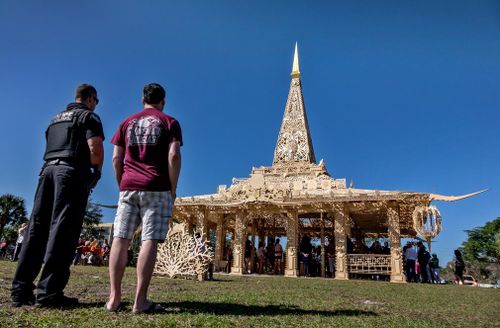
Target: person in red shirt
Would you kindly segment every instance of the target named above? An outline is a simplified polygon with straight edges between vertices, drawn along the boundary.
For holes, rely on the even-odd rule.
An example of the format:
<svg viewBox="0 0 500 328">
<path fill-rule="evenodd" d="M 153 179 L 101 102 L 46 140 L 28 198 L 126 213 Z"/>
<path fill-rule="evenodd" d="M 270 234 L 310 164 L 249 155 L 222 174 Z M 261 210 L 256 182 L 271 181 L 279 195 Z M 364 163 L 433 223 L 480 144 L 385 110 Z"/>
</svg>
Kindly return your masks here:
<svg viewBox="0 0 500 328">
<path fill-rule="evenodd" d="M 5 257 L 6 257 L 9 244 L 7 240 L 5 239 L 4 238 L 0 244 L 0 257 L 4 258 Z"/>
<path fill-rule="evenodd" d="M 142 223 L 142 244 L 138 258 L 137 269 L 137 286 L 133 309 L 133 313 L 147 313 L 165 311 L 161 306 L 147 299 L 147 292 L 156 260 L 157 244 L 165 240 L 176 194 L 177 184 L 181 165 L 180 148 L 182 144 L 182 137 L 180 125 L 176 119 L 163 113 L 165 102 L 165 91 L 161 85 L 154 83 L 146 85 L 143 90 L 143 110 L 130 116 L 121 123 L 111 142 L 114 146 L 113 165 L 120 192 L 119 202 L 114 224 L 114 237 L 111 249 L 109 263 L 111 290 L 109 299 L 105 306 L 107 311 L 117 311 L 121 306 L 121 283 L 127 261 L 127 253 L 134 231 L 138 225 Z"/>
</svg>

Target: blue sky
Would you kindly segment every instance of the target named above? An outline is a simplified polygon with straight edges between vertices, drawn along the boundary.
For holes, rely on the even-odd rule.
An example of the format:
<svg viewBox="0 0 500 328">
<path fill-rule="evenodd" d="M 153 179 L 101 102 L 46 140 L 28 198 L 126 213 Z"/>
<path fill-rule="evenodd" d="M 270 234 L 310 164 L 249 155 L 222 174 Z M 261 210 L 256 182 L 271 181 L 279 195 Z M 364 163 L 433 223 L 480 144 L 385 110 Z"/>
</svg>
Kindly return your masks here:
<svg viewBox="0 0 500 328">
<path fill-rule="evenodd" d="M 178 192 L 180 196 L 213 193 L 219 184 L 230 184 L 232 177 L 247 177 L 252 166 L 270 165 L 288 91 L 294 43 L 298 41 L 304 94 L 316 158 L 324 159 L 332 177 L 352 180 L 357 188 L 430 192 L 453 195 L 491 188 L 488 193 L 455 203 L 435 203 L 442 211 L 444 228 L 433 248 L 446 262 L 465 238 L 464 230 L 478 226 L 499 216 L 500 150 L 500 91 L 500 2 L 495 1 L 80 1 L 0 1 L 0 90 L 2 123 L 0 144 L 3 154 L 0 166 L 0 193 L 13 193 L 24 197 L 30 210 L 44 149 L 44 132 L 51 117 L 72 100 L 75 86 L 83 81 L 97 86 L 100 101 L 97 111 L 103 121 L 106 137 L 106 157 L 102 180 L 93 195 L 94 201 L 115 204 L 118 194 L 110 161 L 112 150 L 109 140 L 123 118 L 140 109 L 141 87 L 148 82 L 159 82 L 167 88 L 167 112 L 181 122 L 184 136 L 183 165 Z M 105 211 L 105 221 L 113 220 L 113 211 Z"/>
</svg>

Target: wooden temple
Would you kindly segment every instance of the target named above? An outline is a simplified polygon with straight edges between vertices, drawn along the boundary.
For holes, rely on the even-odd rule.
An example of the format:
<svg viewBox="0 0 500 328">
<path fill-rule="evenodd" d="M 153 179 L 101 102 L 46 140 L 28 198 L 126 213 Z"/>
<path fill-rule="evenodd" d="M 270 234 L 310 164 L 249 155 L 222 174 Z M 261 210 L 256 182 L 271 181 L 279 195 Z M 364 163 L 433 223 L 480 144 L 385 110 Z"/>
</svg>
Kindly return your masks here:
<svg viewBox="0 0 500 328">
<path fill-rule="evenodd" d="M 353 274 L 373 273 L 390 275 L 390 282 L 404 282 L 401 242 L 401 238 L 413 238 L 419 235 L 435 236 L 440 230 L 440 215 L 433 215 L 430 225 L 427 219 L 431 201 L 436 200 L 453 201 L 469 197 L 478 193 L 461 196 L 444 196 L 427 193 L 357 189 L 346 185 L 346 180 L 332 178 L 322 160 L 317 164 L 309 129 L 303 95 L 298 53 L 296 44 L 291 77 L 290 88 L 271 166 L 253 167 L 248 178 L 234 179 L 229 187 L 220 186 L 215 194 L 178 198 L 175 203 L 173 218 L 184 223 L 189 227 L 196 226 L 215 233 L 215 269 L 221 267 L 227 232 L 231 232 L 233 257 L 231 274 L 242 274 L 244 270 L 245 243 L 248 238 L 272 241 L 276 237 L 287 239 L 284 251 L 284 276 L 299 277 L 299 243 L 303 235 L 319 238 L 321 247 L 321 274 L 325 275 L 325 252 L 327 240 L 335 244 L 335 279 L 348 279 Z M 361 246 L 365 237 L 387 237 L 390 244 L 390 254 L 363 254 Z M 348 237 L 356 251 L 348 252 Z"/>
</svg>

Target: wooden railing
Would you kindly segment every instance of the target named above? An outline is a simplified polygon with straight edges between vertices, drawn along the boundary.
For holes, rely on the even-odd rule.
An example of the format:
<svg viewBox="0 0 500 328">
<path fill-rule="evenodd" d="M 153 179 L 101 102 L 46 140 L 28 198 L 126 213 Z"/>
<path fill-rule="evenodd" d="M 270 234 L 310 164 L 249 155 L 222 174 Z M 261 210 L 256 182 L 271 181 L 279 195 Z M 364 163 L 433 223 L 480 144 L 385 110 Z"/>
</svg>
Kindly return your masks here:
<svg viewBox="0 0 500 328">
<path fill-rule="evenodd" d="M 373 274 L 385 274 L 389 275 L 391 272 L 391 266 L 390 255 L 364 254 L 349 254 L 347 259 L 348 273 Z"/>
</svg>

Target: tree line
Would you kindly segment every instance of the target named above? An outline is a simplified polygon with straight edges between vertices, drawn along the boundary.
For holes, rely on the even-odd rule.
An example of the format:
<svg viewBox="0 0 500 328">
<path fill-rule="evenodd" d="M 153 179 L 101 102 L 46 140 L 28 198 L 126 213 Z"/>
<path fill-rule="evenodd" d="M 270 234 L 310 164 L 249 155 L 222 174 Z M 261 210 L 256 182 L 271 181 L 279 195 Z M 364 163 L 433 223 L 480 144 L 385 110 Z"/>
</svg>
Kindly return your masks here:
<svg viewBox="0 0 500 328">
<path fill-rule="evenodd" d="M 18 230 L 23 223 L 28 222 L 28 218 L 25 204 L 25 200 L 21 197 L 11 194 L 4 194 L 0 196 L 0 240 L 6 240 L 11 245 L 16 242 L 18 235 Z M 102 209 L 89 200 L 83 222 L 87 236 L 88 235 L 97 237 L 101 231 L 96 227 L 100 224 L 103 217 Z"/>
</svg>

